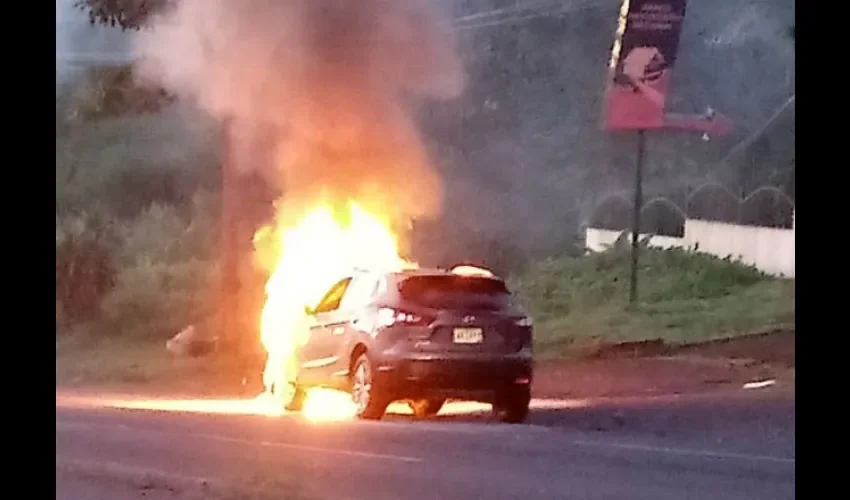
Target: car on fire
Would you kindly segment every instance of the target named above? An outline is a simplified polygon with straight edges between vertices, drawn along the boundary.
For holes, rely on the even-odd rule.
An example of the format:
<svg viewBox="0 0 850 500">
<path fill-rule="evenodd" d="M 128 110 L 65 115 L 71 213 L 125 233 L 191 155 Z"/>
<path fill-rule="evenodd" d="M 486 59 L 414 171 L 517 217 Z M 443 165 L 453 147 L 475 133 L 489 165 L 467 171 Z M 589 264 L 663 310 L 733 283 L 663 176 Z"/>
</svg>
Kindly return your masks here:
<svg viewBox="0 0 850 500">
<path fill-rule="evenodd" d="M 388 273 L 355 272 L 334 284 L 314 307 L 304 308 L 313 321 L 309 334 L 298 350 L 295 380 L 290 380 L 286 407 L 294 412 L 301 409 L 309 389 L 321 387 L 348 391 L 351 395 L 358 419 L 382 419 L 389 404 L 395 401 L 407 401 L 416 417 L 436 416 L 448 398 L 492 403 L 494 412 L 505 422 L 519 423 L 525 420 L 529 412 L 532 371 L 532 322 L 502 279 L 485 269 L 469 266 L 459 266 L 452 269 L 419 269 Z"/>
</svg>

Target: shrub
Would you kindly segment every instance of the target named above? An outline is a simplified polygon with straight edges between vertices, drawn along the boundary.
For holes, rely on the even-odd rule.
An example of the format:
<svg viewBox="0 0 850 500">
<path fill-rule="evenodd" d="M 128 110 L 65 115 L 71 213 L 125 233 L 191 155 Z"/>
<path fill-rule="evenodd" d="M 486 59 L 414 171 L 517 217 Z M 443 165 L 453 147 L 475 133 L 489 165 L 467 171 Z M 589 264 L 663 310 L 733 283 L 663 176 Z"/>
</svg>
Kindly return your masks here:
<svg viewBox="0 0 850 500">
<path fill-rule="evenodd" d="M 96 218 L 69 217 L 57 224 L 57 324 L 74 324 L 91 333 L 110 336 L 137 336 L 148 335 L 158 338 L 174 333 L 191 322 L 203 321 L 211 315 L 213 295 L 216 290 L 217 262 L 213 259 L 218 211 L 213 210 L 215 196 L 200 191 L 193 198 L 188 210 L 157 204 L 149 206 L 136 217 L 128 220 L 113 219 L 107 224 Z"/>
<path fill-rule="evenodd" d="M 753 267 L 703 254 L 677 249 L 665 250 L 647 247 L 645 241 L 640 250 L 638 307 L 628 308 L 630 254 L 627 245 L 615 245 L 603 252 L 582 256 L 553 258 L 535 263 L 528 271 L 512 281 L 512 286 L 535 319 L 535 345 L 541 355 L 558 355 L 583 344 L 614 343 L 624 341 L 659 339 L 667 342 L 688 343 L 778 328 L 794 328 L 794 282 L 765 275 Z"/>
<path fill-rule="evenodd" d="M 56 222 L 56 285 L 57 325 L 91 320 L 97 312 L 100 302 L 114 284 L 116 270 L 111 258 L 113 242 L 110 225 L 104 218 L 86 214 Z"/>
<path fill-rule="evenodd" d="M 215 262 L 194 260 L 177 263 L 156 263 L 149 261 L 141 261 L 118 272 L 115 288 L 102 303 L 102 315 L 95 330 L 104 336 L 139 337 L 164 340 L 189 324 L 205 323 L 214 311 L 214 294 L 216 290 L 217 267 Z"/>
<path fill-rule="evenodd" d="M 201 321 L 211 313 L 213 296 L 216 290 L 217 262 L 213 260 L 216 229 L 216 217 L 209 212 L 210 196 L 200 192 L 193 198 L 192 209 L 185 214 L 173 207 L 161 205 L 151 205 L 135 218 L 117 225 L 115 232 L 121 244 L 113 256 L 118 269 L 114 290 L 105 298 L 102 308 L 102 317 L 97 330 L 109 335 L 148 335 L 160 337 L 172 334 L 192 322 Z"/>
<path fill-rule="evenodd" d="M 625 301 L 630 275 L 630 251 L 626 248 L 615 247 L 606 251 L 579 257 L 561 257 L 538 262 L 514 282 L 515 287 L 533 309 L 535 314 L 542 318 L 565 316 L 578 309 L 594 308 Z M 665 250 L 645 247 L 640 250 L 640 302 L 649 304 L 673 300 L 701 300 L 720 297 L 767 279 L 765 275 L 753 267 L 708 255 L 679 249 Z"/>
<path fill-rule="evenodd" d="M 133 117 L 116 118 L 94 122 L 71 122 L 57 137 L 56 168 L 57 214 L 64 215 L 90 210 L 95 201 L 103 205 L 110 215 L 128 218 L 134 217 L 152 203 L 185 206 L 190 204 L 192 196 L 200 189 L 216 189 L 220 179 L 214 128 L 203 117 L 191 115 L 188 111 L 175 107 L 156 114 Z"/>
</svg>

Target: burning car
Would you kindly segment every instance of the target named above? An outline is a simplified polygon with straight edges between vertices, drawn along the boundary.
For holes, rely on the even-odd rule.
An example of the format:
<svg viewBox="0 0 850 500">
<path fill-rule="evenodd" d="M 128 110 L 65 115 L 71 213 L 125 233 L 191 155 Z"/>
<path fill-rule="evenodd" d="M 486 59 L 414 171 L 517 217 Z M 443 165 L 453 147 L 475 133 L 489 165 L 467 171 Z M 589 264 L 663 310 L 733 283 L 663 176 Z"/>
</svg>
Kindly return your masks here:
<svg viewBox="0 0 850 500">
<path fill-rule="evenodd" d="M 289 378 L 284 402 L 289 410 L 300 411 L 310 389 L 329 388 L 350 392 L 359 419 L 381 419 L 391 401 L 406 400 L 417 417 L 436 415 L 448 398 L 488 402 L 504 422 L 518 423 L 524 421 L 529 410 L 532 375 L 532 321 L 509 290 L 504 280 L 483 269 L 463 265 L 451 270 L 433 269 L 415 269 L 378 273 L 357 271 L 334 284 L 316 305 L 305 310 L 310 320 L 309 333 L 295 352 L 294 380 Z"/>
</svg>

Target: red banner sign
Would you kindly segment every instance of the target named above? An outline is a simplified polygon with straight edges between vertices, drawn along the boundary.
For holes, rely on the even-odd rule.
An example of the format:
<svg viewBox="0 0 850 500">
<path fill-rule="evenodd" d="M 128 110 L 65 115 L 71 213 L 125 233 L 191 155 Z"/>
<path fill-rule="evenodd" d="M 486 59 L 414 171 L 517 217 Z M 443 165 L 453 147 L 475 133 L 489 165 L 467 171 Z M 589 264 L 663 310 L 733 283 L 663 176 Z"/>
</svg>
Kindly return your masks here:
<svg viewBox="0 0 850 500">
<path fill-rule="evenodd" d="M 612 52 L 606 97 L 605 126 L 610 130 L 658 129 L 665 126 L 665 103 L 678 48 L 686 7 L 686 0 L 623 0 L 615 44 Z"/>
</svg>

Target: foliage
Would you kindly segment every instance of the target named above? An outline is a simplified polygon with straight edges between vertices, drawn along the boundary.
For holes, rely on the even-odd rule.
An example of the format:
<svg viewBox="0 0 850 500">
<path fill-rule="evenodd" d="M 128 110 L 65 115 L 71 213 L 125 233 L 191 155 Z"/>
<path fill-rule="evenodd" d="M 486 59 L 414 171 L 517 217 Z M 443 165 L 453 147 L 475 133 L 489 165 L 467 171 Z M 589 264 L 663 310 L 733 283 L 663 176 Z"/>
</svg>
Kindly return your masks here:
<svg viewBox="0 0 850 500">
<path fill-rule="evenodd" d="M 109 65 L 90 68 L 85 79 L 85 84 L 80 88 L 75 96 L 73 114 L 74 118 L 87 121 L 120 116 L 126 114 L 139 114 L 156 112 L 173 102 L 175 98 L 163 89 L 140 86 L 135 82 L 131 65 Z"/>
<path fill-rule="evenodd" d="M 70 329 L 85 330 L 105 335 L 143 335 L 162 336 L 210 314 L 216 267 L 214 250 L 218 236 L 218 162 L 213 147 L 214 131 L 204 126 L 204 120 L 178 108 L 170 108 L 163 112 L 141 116 L 113 118 L 92 122 L 70 122 L 57 137 L 56 179 L 57 227 L 57 322 Z M 201 123 L 200 127 L 189 127 L 188 123 Z"/>
<path fill-rule="evenodd" d="M 109 336 L 160 338 L 173 334 L 190 323 L 206 321 L 211 317 L 217 272 L 214 249 L 216 220 L 208 211 L 210 201 L 208 196 L 198 194 L 193 197 L 189 213 L 183 215 L 178 208 L 152 204 L 133 219 L 113 219 L 110 230 L 112 244 L 92 247 L 93 243 L 101 242 L 105 238 L 95 239 L 99 232 L 77 224 L 76 239 L 57 236 L 57 302 L 62 305 L 63 318 L 94 333 Z M 68 257 L 58 258 L 67 253 L 68 242 L 84 241 L 90 244 L 71 246 L 79 253 L 84 249 L 87 260 L 76 257 L 81 263 L 65 264 Z M 84 300 L 85 314 L 78 313 L 80 300 Z M 60 274 L 60 261 L 65 272 Z"/>
<path fill-rule="evenodd" d="M 92 319 L 96 314 L 101 301 L 114 285 L 116 270 L 110 256 L 112 245 L 111 228 L 103 218 L 86 214 L 57 222 L 56 235 L 56 293 L 57 313 L 64 322 L 78 322 Z"/>
<path fill-rule="evenodd" d="M 92 24 L 101 24 L 113 27 L 117 26 L 124 30 L 130 29 L 135 30 L 139 29 L 147 23 L 151 15 L 164 8 L 169 4 L 171 0 L 75 0 L 75 7 L 87 12 Z"/>
<path fill-rule="evenodd" d="M 770 278 L 755 268 L 724 259 L 680 249 L 663 250 L 641 245 L 639 276 L 639 306 L 635 312 L 627 310 L 630 253 L 627 244 L 623 242 L 605 251 L 578 257 L 560 257 L 539 262 L 511 283 L 538 323 L 537 339 L 544 351 L 558 351 L 573 342 L 594 339 L 609 342 L 662 338 L 669 341 L 685 343 L 794 324 L 794 282 Z"/>
<path fill-rule="evenodd" d="M 174 106 L 157 113 L 138 116 L 126 116 L 90 122 L 70 122 L 57 137 L 56 160 L 56 191 L 57 213 L 61 216 L 87 211 L 94 203 L 100 204 L 110 214 L 121 217 L 133 217 L 151 203 L 179 206 L 187 206 L 198 189 L 216 190 L 220 177 L 215 138 L 215 127 L 202 116 Z"/>
</svg>

